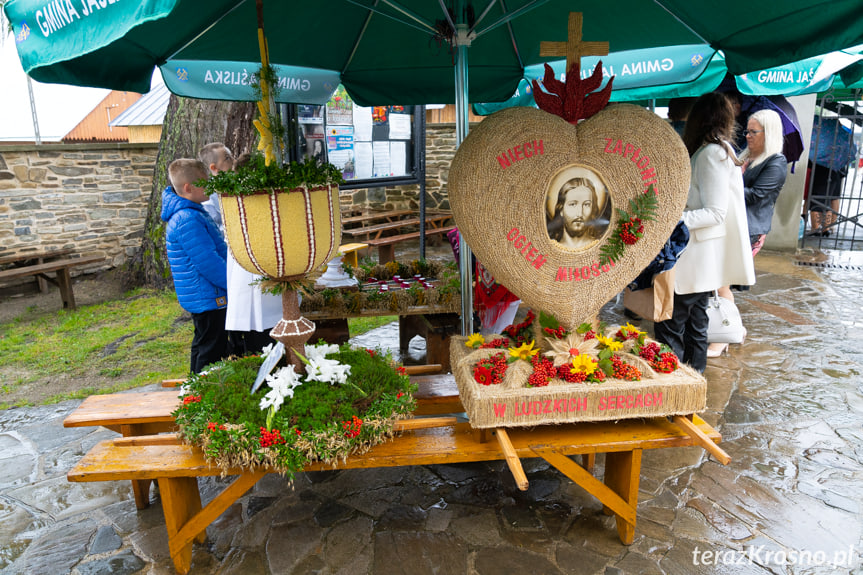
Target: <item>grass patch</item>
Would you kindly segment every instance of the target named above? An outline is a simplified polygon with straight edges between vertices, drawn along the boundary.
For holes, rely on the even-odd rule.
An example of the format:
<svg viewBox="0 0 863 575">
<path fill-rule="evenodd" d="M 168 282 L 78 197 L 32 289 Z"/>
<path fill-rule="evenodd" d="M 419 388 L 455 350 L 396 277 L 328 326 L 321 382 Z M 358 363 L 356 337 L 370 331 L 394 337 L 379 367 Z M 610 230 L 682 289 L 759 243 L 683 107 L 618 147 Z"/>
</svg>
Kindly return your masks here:
<svg viewBox="0 0 863 575">
<path fill-rule="evenodd" d="M 128 293 L 122 299 L 31 318 L 23 316 L 0 326 L 0 373 L 16 374 L 15 380 L 8 379 L 2 386 L 4 393 L 14 392 L 21 385 L 36 383 L 49 388 L 51 379 L 61 376 L 81 381 L 81 388 L 74 392 L 51 396 L 39 402 L 53 402 L 98 392 L 111 392 L 156 382 L 162 379 L 184 377 L 188 371 L 188 359 L 193 330 L 192 321 L 178 321 L 184 314 L 173 292 L 138 289 Z M 100 390 L 88 387 L 94 380 L 100 381 Z M 0 402 L 0 406 L 10 406 L 9 402 Z M 27 399 L 16 399 L 19 404 Z"/>
<path fill-rule="evenodd" d="M 398 320 L 398 316 L 370 316 L 366 317 L 348 318 L 349 335 L 353 337 L 363 334 L 371 330 L 376 328 Z"/>
</svg>

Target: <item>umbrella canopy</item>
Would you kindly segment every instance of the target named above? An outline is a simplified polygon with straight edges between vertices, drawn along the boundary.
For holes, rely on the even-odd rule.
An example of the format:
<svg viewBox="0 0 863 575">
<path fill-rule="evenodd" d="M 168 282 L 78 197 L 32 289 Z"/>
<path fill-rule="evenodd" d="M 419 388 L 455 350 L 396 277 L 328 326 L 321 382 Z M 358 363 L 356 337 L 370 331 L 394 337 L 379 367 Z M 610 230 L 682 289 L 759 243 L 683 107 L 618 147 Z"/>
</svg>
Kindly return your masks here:
<svg viewBox="0 0 863 575">
<path fill-rule="evenodd" d="M 582 59 L 581 76 L 586 79 L 601 60 L 604 77 L 615 77 L 610 102 L 632 102 L 697 96 L 717 89 L 729 72 L 724 54 L 714 51 L 709 45 L 687 45 L 614 52 L 606 56 L 593 56 Z M 836 73 L 863 58 L 860 54 L 851 54 L 844 51 L 835 52 L 733 77 L 733 83 L 742 94 L 753 96 L 792 96 L 822 92 L 829 89 Z M 484 115 L 512 106 L 535 106 L 531 81 L 538 80 L 541 84 L 544 74 L 544 64 L 525 67 L 525 75 L 513 96 L 504 102 L 473 104 L 474 113 Z M 548 63 L 562 82 L 565 78 L 566 63 L 563 59 Z"/>
<path fill-rule="evenodd" d="M 569 11 L 583 12 L 585 40 L 607 41 L 613 51 L 672 45 L 705 44 L 724 51 L 729 71 L 739 74 L 863 43 L 863 14 L 858 0 L 786 0 L 779 2 L 740 0 L 653 0 L 620 0 L 613 2 L 562 0 L 511 0 L 505 4 L 490 0 L 332 0 L 324 1 L 266 2 L 263 15 L 269 29 L 269 48 L 272 63 L 337 71 L 353 99 L 362 104 L 417 104 L 456 101 L 453 44 L 470 45 L 469 101 L 501 101 L 512 95 L 527 66 L 549 59 L 540 54 L 540 41 L 567 41 L 567 27 L 552 24 L 566 21 Z M 250 62 L 258 61 L 256 6 L 254 0 L 143 0 L 136 2 L 72 0 L 9 0 L 3 7 L 12 24 L 24 69 L 38 81 L 63 83 L 146 92 L 153 69 L 172 60 Z M 455 32 L 459 22 L 468 26 Z M 449 3 L 449 14 L 440 8 Z"/>
</svg>

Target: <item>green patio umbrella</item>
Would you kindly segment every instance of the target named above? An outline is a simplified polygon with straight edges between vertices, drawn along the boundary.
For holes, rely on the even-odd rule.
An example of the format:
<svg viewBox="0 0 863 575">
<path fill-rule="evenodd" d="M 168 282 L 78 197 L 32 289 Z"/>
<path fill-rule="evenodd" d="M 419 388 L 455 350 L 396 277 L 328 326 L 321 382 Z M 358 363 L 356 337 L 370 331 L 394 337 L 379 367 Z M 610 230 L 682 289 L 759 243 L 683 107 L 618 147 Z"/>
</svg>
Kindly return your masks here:
<svg viewBox="0 0 863 575">
<path fill-rule="evenodd" d="M 272 63 L 338 71 L 350 96 L 359 104 L 415 104 L 456 102 L 458 143 L 467 135 L 467 102 L 498 102 L 512 96 L 527 67 L 550 59 L 540 51 L 540 42 L 567 43 L 571 53 L 581 53 L 575 38 L 567 38 L 567 16 L 572 12 L 583 13 L 585 40 L 606 42 L 614 51 L 674 45 L 705 44 L 724 51 L 730 72 L 740 74 L 863 43 L 863 8 L 858 0 L 620 0 L 336 0 L 266 2 L 263 15 L 269 30 L 269 52 Z M 19 54 L 25 71 L 39 81 L 146 92 L 154 68 L 171 60 L 255 62 L 259 56 L 256 8 L 253 0 L 141 0 L 136 2 L 101 0 L 8 0 L 3 6 L 14 31 Z M 472 331 L 470 284 L 463 280 L 463 331 Z M 462 275 L 469 277 L 470 251 L 463 245 Z"/>
</svg>

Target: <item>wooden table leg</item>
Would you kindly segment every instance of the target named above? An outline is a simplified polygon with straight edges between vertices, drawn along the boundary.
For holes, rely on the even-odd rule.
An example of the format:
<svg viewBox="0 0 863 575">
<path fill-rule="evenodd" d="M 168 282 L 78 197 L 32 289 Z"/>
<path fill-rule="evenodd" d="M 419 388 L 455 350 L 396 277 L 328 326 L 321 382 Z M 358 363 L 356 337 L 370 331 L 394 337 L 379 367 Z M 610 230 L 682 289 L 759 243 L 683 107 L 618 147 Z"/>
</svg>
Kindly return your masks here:
<svg viewBox="0 0 863 575">
<path fill-rule="evenodd" d="M 581 454 L 582 466 L 588 473 L 593 474 L 595 463 L 596 453 L 584 453 L 586 454 Z"/>
<path fill-rule="evenodd" d="M 239 476 L 235 481 L 212 500 L 206 507 L 202 508 L 196 478 L 159 478 L 159 484 L 166 524 L 168 531 L 170 553 L 177 571 L 182 574 L 188 573 L 191 563 L 192 541 L 203 543 L 206 538 L 206 528 L 240 497 L 259 481 L 267 472 L 249 472 Z"/>
<path fill-rule="evenodd" d="M 632 451 L 607 453 L 605 463 L 605 484 L 617 494 L 635 511 L 637 506 L 642 449 L 633 449 Z M 624 544 L 631 544 L 634 538 L 635 520 L 634 514 L 631 522 L 624 519 L 612 509 L 604 507 L 605 512 L 611 511 L 617 515 L 616 520 L 619 537 Z"/>
<path fill-rule="evenodd" d="M 378 245 L 378 258 L 380 264 L 384 264 L 395 260 L 394 254 L 395 248 L 394 244 L 388 244 L 386 245 Z"/>
<path fill-rule="evenodd" d="M 57 282 L 60 292 L 64 308 L 72 310 L 76 308 L 73 292 L 70 272 L 69 268 L 63 268 L 56 271 Z"/>
<path fill-rule="evenodd" d="M 142 479 L 138 480 L 131 480 L 132 488 L 137 510 L 142 510 L 148 508 L 150 503 L 149 496 L 151 481 L 150 479 Z M 134 424 L 126 424 L 120 426 L 120 432 L 123 437 L 131 437 L 145 435 L 140 425 Z"/>
<path fill-rule="evenodd" d="M 568 456 L 543 446 L 531 446 L 534 453 L 543 458 L 601 502 L 603 506 L 616 516 L 619 537 L 624 544 L 632 544 L 636 517 L 637 496 L 641 457 L 641 450 L 636 448 L 637 456 L 632 452 L 606 454 L 606 483 L 601 482 Z M 609 484 L 609 467 L 618 470 L 612 472 L 612 477 L 617 477 L 624 471 L 630 482 L 622 489 L 616 482 L 614 486 Z M 610 464 L 609 455 L 613 455 Z M 627 460 L 630 464 L 627 470 Z"/>
</svg>

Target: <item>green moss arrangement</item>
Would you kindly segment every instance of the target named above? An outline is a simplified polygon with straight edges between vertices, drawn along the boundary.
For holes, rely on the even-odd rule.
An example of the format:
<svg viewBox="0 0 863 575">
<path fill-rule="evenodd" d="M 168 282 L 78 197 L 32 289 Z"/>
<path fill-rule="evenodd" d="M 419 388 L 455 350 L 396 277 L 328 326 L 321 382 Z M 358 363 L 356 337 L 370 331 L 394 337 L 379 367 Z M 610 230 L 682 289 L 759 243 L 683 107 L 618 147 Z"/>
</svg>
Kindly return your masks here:
<svg viewBox="0 0 863 575">
<path fill-rule="evenodd" d="M 391 356 L 376 351 L 322 344 L 307 347 L 307 375 L 298 376 L 283 361 L 253 395 L 250 391 L 264 358 L 258 355 L 216 363 L 205 373 L 192 376 L 184 386 L 181 405 L 174 413 L 183 440 L 201 448 L 210 463 L 219 467 L 226 475 L 231 469 L 244 468 L 251 470 L 264 467 L 280 472 L 291 478 L 307 464 L 318 461 L 332 464 L 353 454 L 362 453 L 392 436 L 394 422 L 409 417 L 415 407 L 413 396 L 415 389 L 403 367 L 396 365 Z"/>
<path fill-rule="evenodd" d="M 267 166 L 262 154 L 254 154 L 247 163 L 232 171 L 223 171 L 199 183 L 209 194 L 216 193 L 224 195 L 240 196 L 277 191 L 287 191 L 301 187 L 313 188 L 344 183 L 340 170 L 329 163 L 318 164 L 315 160 L 310 158 L 303 162 L 292 162 L 288 164 L 280 165 L 274 162 Z"/>
</svg>

